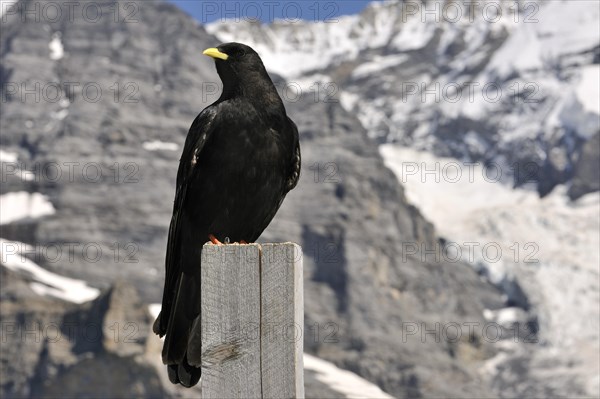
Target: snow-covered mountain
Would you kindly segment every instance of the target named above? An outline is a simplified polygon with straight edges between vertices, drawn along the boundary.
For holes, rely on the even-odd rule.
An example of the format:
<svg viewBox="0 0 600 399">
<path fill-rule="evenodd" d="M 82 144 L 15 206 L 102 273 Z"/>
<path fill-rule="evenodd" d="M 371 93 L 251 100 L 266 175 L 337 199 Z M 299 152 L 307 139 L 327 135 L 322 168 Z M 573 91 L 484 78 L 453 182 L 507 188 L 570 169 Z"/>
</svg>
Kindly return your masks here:
<svg viewBox="0 0 600 399">
<path fill-rule="evenodd" d="M 468 2 L 429 0 L 424 2 L 400 1 L 374 3 L 359 15 L 345 16 L 333 21 L 261 24 L 242 20 L 238 23 L 225 20 L 210 24 L 206 29 L 224 41 L 244 41 L 257 49 L 270 69 L 307 90 L 318 90 L 320 95 L 339 99 L 344 107 L 357 115 L 372 137 L 384 142 L 396 142 L 417 149 L 431 151 L 438 155 L 495 165 L 502 168 L 504 179 L 516 186 L 534 183 L 543 196 L 558 184 L 569 183 L 580 171 L 577 164 L 585 142 L 599 131 L 600 98 L 600 12 L 597 2 L 583 0 L 542 2 L 485 0 L 468 7 Z M 586 176 L 592 186 L 597 187 L 597 176 Z"/>
<path fill-rule="evenodd" d="M 206 28 L 223 41 L 244 41 L 257 49 L 270 69 L 286 78 L 288 87 L 316 93 L 314 97 L 337 102 L 357 116 L 371 137 L 382 143 L 381 154 L 406 189 L 408 200 L 420 209 L 443 237 L 442 258 L 455 256 L 457 249 L 483 276 L 505 292 L 510 307 L 484 313 L 488 320 L 502 325 L 535 330 L 536 339 L 527 346 L 500 340 L 497 354 L 482 371 L 493 376 L 498 395 L 505 397 L 574 394 L 597 396 L 600 391 L 599 339 L 600 289 L 600 215 L 599 211 L 600 129 L 600 8 L 596 1 L 483 1 L 470 8 L 463 2 L 437 1 L 373 3 L 359 15 L 342 17 L 338 21 L 259 24 L 255 22 L 217 21 Z"/>
<path fill-rule="evenodd" d="M 388 144 L 380 147 L 387 164 L 405 186 L 409 201 L 418 205 L 426 217 L 435 224 L 441 235 L 447 239 L 443 247 L 449 251 L 441 257 L 455 258 L 457 250 L 464 258 L 469 258 L 482 275 L 504 291 L 512 306 L 496 311 L 487 311 L 483 314 L 489 321 L 503 325 L 511 325 L 523 321 L 527 314 L 535 321 L 536 338 L 521 347 L 515 342 L 499 342 L 499 354 L 489 360 L 485 371 L 496 376 L 497 381 L 522 380 L 513 386 L 502 384 L 504 397 L 522 396 L 526 385 L 541 385 L 548 375 L 554 376 L 551 386 L 559 389 L 575 378 L 582 391 L 592 396 L 600 390 L 600 363 L 597 355 L 600 351 L 600 193 L 588 193 L 575 201 L 570 201 L 565 185 L 558 186 L 547 196 L 540 198 L 535 191 L 518 188 L 514 189 L 485 178 L 483 167 L 470 167 L 451 158 L 441 158 L 426 152 Z M 438 180 L 422 178 L 422 170 L 435 170 L 436 166 L 449 172 Z M 516 377 L 518 371 L 510 364 L 525 357 L 529 363 L 527 375 Z M 419 165 L 419 173 L 414 173 L 406 165 Z M 458 174 L 456 165 L 473 173 Z"/>
</svg>

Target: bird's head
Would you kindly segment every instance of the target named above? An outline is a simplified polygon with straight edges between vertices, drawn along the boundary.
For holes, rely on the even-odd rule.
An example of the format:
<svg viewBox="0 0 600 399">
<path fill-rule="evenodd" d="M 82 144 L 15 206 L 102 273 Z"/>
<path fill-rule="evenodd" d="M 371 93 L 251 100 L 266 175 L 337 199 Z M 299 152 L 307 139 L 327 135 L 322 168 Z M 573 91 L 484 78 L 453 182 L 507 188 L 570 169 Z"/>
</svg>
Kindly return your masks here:
<svg viewBox="0 0 600 399">
<path fill-rule="evenodd" d="M 213 58 L 217 61 L 217 65 L 221 61 L 226 61 L 230 65 L 238 65 L 246 63 L 260 61 L 260 58 L 256 52 L 250 47 L 241 43 L 232 42 L 222 44 L 215 48 L 208 48 L 202 53 Z"/>
<path fill-rule="evenodd" d="M 249 46 L 239 43 L 231 42 L 233 43 L 225 43 L 213 48 L 206 49 L 203 54 L 211 57 L 215 60 L 217 71 L 224 85 L 223 92 L 228 95 L 238 92 L 252 92 L 259 88 L 266 89 L 274 88 L 273 84 L 268 74 L 258 53 Z M 265 85 L 269 87 L 259 87 Z"/>
</svg>

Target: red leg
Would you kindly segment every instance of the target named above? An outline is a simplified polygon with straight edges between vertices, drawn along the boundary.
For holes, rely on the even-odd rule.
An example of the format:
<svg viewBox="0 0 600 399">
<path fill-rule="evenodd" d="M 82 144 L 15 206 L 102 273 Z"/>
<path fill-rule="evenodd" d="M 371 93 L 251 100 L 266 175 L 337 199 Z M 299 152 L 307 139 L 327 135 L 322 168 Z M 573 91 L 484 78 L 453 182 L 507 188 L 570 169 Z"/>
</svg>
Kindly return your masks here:
<svg viewBox="0 0 600 399">
<path fill-rule="evenodd" d="M 212 244 L 217 245 L 223 245 L 213 234 L 209 234 L 208 237 Z"/>
</svg>

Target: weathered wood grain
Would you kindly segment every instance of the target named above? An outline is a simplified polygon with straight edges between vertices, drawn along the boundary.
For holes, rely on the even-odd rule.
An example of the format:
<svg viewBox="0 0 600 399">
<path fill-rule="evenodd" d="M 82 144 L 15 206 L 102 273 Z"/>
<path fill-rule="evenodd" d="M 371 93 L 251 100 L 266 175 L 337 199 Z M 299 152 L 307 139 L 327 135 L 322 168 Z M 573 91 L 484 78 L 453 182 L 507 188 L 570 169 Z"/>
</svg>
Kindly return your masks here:
<svg viewBox="0 0 600 399">
<path fill-rule="evenodd" d="M 261 328 L 261 351 L 263 398 L 304 398 L 303 369 L 303 288 L 302 251 L 298 245 L 291 243 L 262 245 L 261 264 L 261 299 L 262 305 Z"/>
<path fill-rule="evenodd" d="M 302 251 L 298 245 L 291 243 L 280 244 L 215 246 L 210 244 L 204 246 L 202 256 L 202 312 L 201 316 L 202 362 L 202 398 L 304 398 L 303 367 L 303 298 Z"/>
<path fill-rule="evenodd" d="M 206 244 L 203 249 L 202 260 L 201 330 L 202 334 L 202 399 L 219 398 L 262 398 L 260 359 L 260 266 L 259 262 L 260 246 L 255 244 L 249 245 L 234 245 L 218 246 Z"/>
</svg>

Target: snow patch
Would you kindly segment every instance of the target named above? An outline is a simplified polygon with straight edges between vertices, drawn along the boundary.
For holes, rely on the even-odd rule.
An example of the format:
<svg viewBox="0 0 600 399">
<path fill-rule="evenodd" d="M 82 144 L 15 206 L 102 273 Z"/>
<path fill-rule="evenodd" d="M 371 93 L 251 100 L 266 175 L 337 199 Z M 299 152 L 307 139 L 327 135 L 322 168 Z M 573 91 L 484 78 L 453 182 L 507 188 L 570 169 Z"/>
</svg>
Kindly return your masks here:
<svg viewBox="0 0 600 399">
<path fill-rule="evenodd" d="M 58 60 L 62 59 L 64 55 L 64 48 L 61 40 L 61 36 L 60 33 L 55 33 L 52 38 L 52 39 L 49 44 L 50 54 L 49 56 L 51 60 L 57 61 Z"/>
<path fill-rule="evenodd" d="M 25 170 L 19 170 L 20 174 L 19 173 L 20 178 L 24 181 L 34 181 L 36 177 L 34 172 L 29 171 Z"/>
<path fill-rule="evenodd" d="M 526 320 L 526 313 L 522 308 L 513 307 L 501 308 L 503 309 L 493 310 L 485 309 L 483 313 L 486 320 L 496 323 L 506 328 L 510 328 L 514 324 Z"/>
<path fill-rule="evenodd" d="M 467 165 L 454 159 L 448 158 L 439 158 L 427 152 L 387 144 L 380 147 L 380 151 L 385 160 L 388 167 L 395 173 L 399 180 L 406 188 L 407 200 L 417 205 L 426 218 L 435 223 L 437 229 L 443 237 L 450 237 L 456 235 L 455 229 L 460 228 L 460 224 L 471 218 L 473 213 L 496 207 L 519 204 L 523 205 L 537 203 L 538 197 L 534 191 L 513 190 L 495 181 L 493 171 L 488 171 L 484 169 L 482 164 Z"/>
<path fill-rule="evenodd" d="M 59 111 L 52 113 L 51 117 L 57 120 L 64 120 L 69 114 L 69 110 L 65 108 L 64 108 Z"/>
<path fill-rule="evenodd" d="M 391 55 L 383 57 L 379 56 L 375 57 L 371 62 L 364 63 L 357 67 L 352 73 L 351 77 L 354 79 L 358 79 L 369 76 L 375 73 L 401 64 L 406 61 L 411 57 L 405 54 L 398 54 L 396 55 Z"/>
<path fill-rule="evenodd" d="M 21 180 L 26 181 L 32 181 L 35 179 L 35 175 L 32 171 L 23 170 L 15 166 L 14 173 L 12 172 L 7 175 L 13 175 L 18 176 Z M 18 154 L 16 153 L 0 150 L 0 162 L 3 162 L 16 164 L 18 161 Z M 34 123 L 30 121 L 26 121 L 29 122 Z"/>
<path fill-rule="evenodd" d="M 596 64 L 583 67 L 581 73 L 581 78 L 576 88 L 576 93 L 579 100 L 583 106 L 584 110 L 590 112 L 597 114 L 600 114 L 600 65 Z"/>
<path fill-rule="evenodd" d="M 81 303 L 95 299 L 101 292 L 97 289 L 89 286 L 84 281 L 68 278 L 48 271 L 27 258 L 23 255 L 33 250 L 33 246 L 15 241 L 10 241 L 0 238 L 0 257 L 2 265 L 13 271 L 28 274 L 33 281 L 29 284 L 33 291 L 40 295 L 49 295 L 70 302 L 77 303 Z"/>
<path fill-rule="evenodd" d="M 154 320 L 159 316 L 162 306 L 162 303 L 154 303 L 148 305 L 148 310 L 150 314 Z M 165 340 L 165 336 L 159 338 L 161 339 L 159 340 L 163 341 Z"/>
<path fill-rule="evenodd" d="M 359 102 L 360 98 L 361 97 L 357 94 L 345 91 L 340 92 L 340 103 L 343 108 L 348 112 L 353 112 L 355 105 Z"/>
<path fill-rule="evenodd" d="M 550 67 L 562 56 L 590 50 L 597 46 L 600 36 L 600 26 L 597 22 L 600 18 L 600 9 L 596 2 L 580 1 L 552 1 L 544 4 L 535 17 L 537 23 L 522 23 L 512 36 L 508 39 L 490 61 L 489 69 L 495 70 L 500 77 L 506 77 L 513 71 Z"/>
<path fill-rule="evenodd" d="M 417 17 L 407 19 L 399 34 L 393 38 L 391 44 L 396 50 L 403 51 L 416 50 L 425 47 L 429 41 L 433 38 L 436 28 L 435 24 L 431 23 L 425 23 Z"/>
<path fill-rule="evenodd" d="M 148 304 L 148 310 L 151 316 L 155 319 L 157 318 L 161 310 L 162 305 L 163 304 L 159 303 Z"/>
<path fill-rule="evenodd" d="M 143 148 L 148 151 L 177 151 L 179 148 L 178 144 L 170 142 L 164 142 L 159 140 L 155 140 L 153 141 L 148 141 L 143 143 Z"/>
<path fill-rule="evenodd" d="M 0 0 L 0 17 L 4 15 L 8 10 L 11 6 L 19 0 Z"/>
<path fill-rule="evenodd" d="M 17 153 L 0 150 L 0 162 L 12 163 L 16 163 L 18 159 L 18 155 Z"/>
<path fill-rule="evenodd" d="M 501 286 L 505 281 L 516 280 L 536 312 L 540 328 L 538 333 L 539 339 L 566 359 L 580 359 L 579 353 L 598 353 L 600 347 L 598 326 L 600 322 L 600 234 L 600 192 L 590 193 L 576 201 L 569 200 L 566 186 L 559 186 L 544 198 L 539 198 L 536 192 L 514 188 L 491 179 L 492 173 L 487 174 L 481 165 L 470 166 L 454 159 L 437 157 L 428 153 L 388 144 L 379 147 L 385 162 L 405 187 L 406 196 L 411 203 L 418 205 L 425 217 L 433 223 L 444 238 L 463 247 L 461 260 L 467 261 L 470 254 L 475 255 L 472 263 L 485 271 L 492 282 Z M 485 316 L 508 324 L 518 317 L 514 308 L 492 313 L 487 311 Z M 582 373 L 597 378 L 599 366 L 596 360 L 576 362 Z M 473 251 L 466 250 L 466 243 L 478 243 Z M 488 244 L 494 248 L 487 255 L 482 248 Z"/>
<path fill-rule="evenodd" d="M 349 371 L 341 369 L 331 363 L 305 353 L 303 358 L 304 362 L 304 369 L 312 371 L 316 373 L 316 379 L 323 383 L 332 389 L 343 394 L 347 398 L 365 398 L 392 399 L 393 397 L 385 393 L 377 386 Z"/>
<path fill-rule="evenodd" d="M 0 225 L 3 225 L 26 219 L 34 219 L 54 214 L 56 211 L 52 204 L 45 195 L 37 193 L 30 193 L 22 191 L 20 192 L 12 192 L 0 195 Z"/>
</svg>

